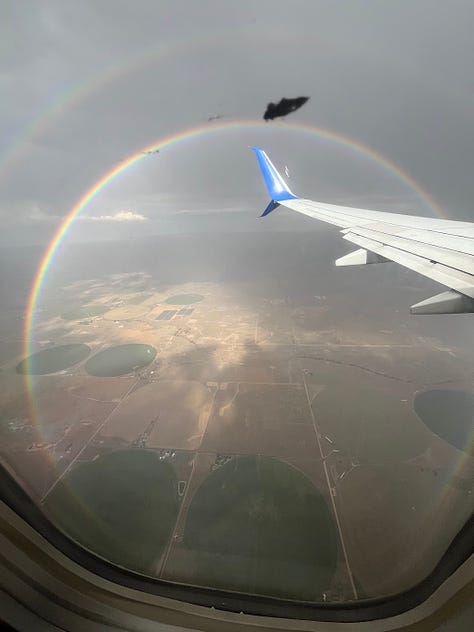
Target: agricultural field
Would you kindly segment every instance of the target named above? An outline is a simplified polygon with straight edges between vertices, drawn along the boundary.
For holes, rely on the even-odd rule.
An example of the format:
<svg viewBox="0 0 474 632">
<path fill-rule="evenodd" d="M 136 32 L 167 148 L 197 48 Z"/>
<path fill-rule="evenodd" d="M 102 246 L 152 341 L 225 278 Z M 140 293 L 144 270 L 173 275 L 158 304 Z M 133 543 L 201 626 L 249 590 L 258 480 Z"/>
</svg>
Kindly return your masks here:
<svg viewBox="0 0 474 632">
<path fill-rule="evenodd" d="M 152 256 L 146 253 L 150 243 L 138 244 L 124 264 L 120 245 L 88 246 L 82 270 L 66 260 L 41 297 L 28 346 L 24 338 L 21 302 L 17 297 L 0 325 L 0 432 L 2 461 L 62 531 L 96 554 L 122 566 L 171 581 L 315 602 L 344 601 L 391 594 L 414 584 L 429 573 L 472 510 L 474 459 L 472 440 L 474 359 L 467 344 L 468 328 L 448 331 L 433 319 L 411 318 L 406 307 L 426 291 L 426 282 L 400 272 L 335 270 L 323 256 L 327 249 L 324 234 L 226 235 L 211 244 L 207 235 L 193 237 L 202 242 L 187 255 L 190 236 L 158 238 Z M 216 256 L 228 264 L 216 270 Z"/>
</svg>

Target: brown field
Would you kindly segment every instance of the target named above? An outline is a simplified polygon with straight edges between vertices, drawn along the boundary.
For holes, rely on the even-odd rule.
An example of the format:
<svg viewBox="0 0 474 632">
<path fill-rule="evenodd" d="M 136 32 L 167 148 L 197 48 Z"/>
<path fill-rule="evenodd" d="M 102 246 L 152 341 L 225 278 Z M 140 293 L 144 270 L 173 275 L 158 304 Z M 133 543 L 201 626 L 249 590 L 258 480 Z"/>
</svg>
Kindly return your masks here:
<svg viewBox="0 0 474 632">
<path fill-rule="evenodd" d="M 105 437 L 118 437 L 131 443 L 150 428 L 146 443 L 147 447 L 172 448 L 194 450 L 199 447 L 209 416 L 215 388 L 208 387 L 198 382 L 170 382 L 165 381 L 146 384 L 133 392 L 111 416 L 101 434 Z"/>
<path fill-rule="evenodd" d="M 297 456 L 303 460 L 312 456 L 317 459 L 317 445 L 314 430 L 312 426 L 304 393 L 301 385 L 266 385 L 226 383 L 224 389 L 219 388 L 214 404 L 213 411 L 202 445 L 202 450 L 217 453 L 257 454 L 290 458 Z"/>
<path fill-rule="evenodd" d="M 446 538 L 456 536 L 456 529 L 451 526 L 451 532 L 444 521 L 439 520 L 438 498 L 444 497 L 442 509 L 451 515 L 451 525 L 466 522 L 472 509 L 463 500 L 463 491 L 446 491 L 446 483 L 449 473 L 430 469 L 423 471 L 409 463 L 370 466 L 362 465 L 354 470 L 351 476 L 345 477 L 337 486 L 338 495 L 337 502 L 343 522 L 351 559 L 351 566 L 367 594 L 374 594 L 378 589 L 387 594 L 397 591 L 403 583 L 413 582 L 414 577 L 421 578 L 430 572 L 446 547 Z M 367 498 L 364 504 L 364 513 L 360 509 L 360 491 L 365 489 Z M 392 569 L 390 573 L 381 574 L 380 569 L 384 567 Z M 377 551 L 377 561 L 373 563 L 373 551 Z"/>
</svg>

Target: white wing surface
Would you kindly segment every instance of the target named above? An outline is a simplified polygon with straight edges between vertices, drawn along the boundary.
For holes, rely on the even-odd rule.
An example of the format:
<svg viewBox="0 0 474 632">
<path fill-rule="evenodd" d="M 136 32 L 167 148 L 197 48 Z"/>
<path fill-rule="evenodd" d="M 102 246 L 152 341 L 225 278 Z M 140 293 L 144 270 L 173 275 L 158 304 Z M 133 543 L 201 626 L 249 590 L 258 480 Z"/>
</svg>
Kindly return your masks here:
<svg viewBox="0 0 474 632">
<path fill-rule="evenodd" d="M 368 264 L 392 261 L 421 274 L 450 289 L 410 307 L 413 314 L 474 313 L 474 223 L 413 216 L 333 205 L 299 198 L 292 193 L 264 150 L 253 147 L 272 201 L 261 216 L 266 215 L 281 205 L 308 216 L 338 226 L 344 239 L 359 247 L 335 262 L 337 266 Z"/>
</svg>

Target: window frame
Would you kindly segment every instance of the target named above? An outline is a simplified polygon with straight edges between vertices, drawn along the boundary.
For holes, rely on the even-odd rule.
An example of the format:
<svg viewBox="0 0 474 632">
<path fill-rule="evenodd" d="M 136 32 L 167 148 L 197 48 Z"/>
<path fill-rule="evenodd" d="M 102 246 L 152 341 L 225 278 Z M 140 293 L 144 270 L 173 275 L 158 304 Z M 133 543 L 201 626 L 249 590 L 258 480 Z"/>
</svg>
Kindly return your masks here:
<svg viewBox="0 0 474 632">
<path fill-rule="evenodd" d="M 41 509 L 4 467 L 0 465 L 0 497 L 1 503 L 0 522 L 8 508 L 28 532 L 29 541 L 35 536 L 45 541 L 66 560 L 113 585 L 149 596 L 170 600 L 181 609 L 185 605 L 231 613 L 243 613 L 247 616 L 263 618 L 282 618 L 286 620 L 334 623 L 355 623 L 389 619 L 415 609 L 428 600 L 459 571 L 464 578 L 464 585 L 474 580 L 474 513 L 460 530 L 434 569 L 423 581 L 401 593 L 392 596 L 342 603 L 308 603 L 175 583 L 147 576 L 119 567 L 82 547 L 49 521 Z"/>
</svg>

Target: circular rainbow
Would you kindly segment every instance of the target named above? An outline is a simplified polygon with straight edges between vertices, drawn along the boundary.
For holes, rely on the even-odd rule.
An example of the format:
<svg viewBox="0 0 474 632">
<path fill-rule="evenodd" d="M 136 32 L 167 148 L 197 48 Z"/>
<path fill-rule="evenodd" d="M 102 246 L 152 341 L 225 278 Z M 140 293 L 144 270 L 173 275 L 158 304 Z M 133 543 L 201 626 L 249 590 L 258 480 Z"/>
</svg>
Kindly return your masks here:
<svg viewBox="0 0 474 632">
<path fill-rule="evenodd" d="M 93 184 L 74 205 L 61 222 L 43 255 L 34 278 L 27 301 L 24 321 L 23 344 L 23 353 L 27 363 L 32 351 L 34 321 L 42 286 L 62 242 L 75 220 L 94 198 L 117 177 L 133 165 L 146 158 L 149 152 L 162 149 L 197 137 L 229 130 L 256 129 L 268 129 L 268 124 L 253 120 L 237 120 L 212 125 L 208 124 L 190 128 L 170 135 L 155 141 L 115 165 Z M 443 210 L 428 192 L 423 189 L 416 181 L 398 166 L 376 151 L 349 137 L 333 131 L 305 124 L 291 123 L 281 129 L 306 132 L 353 150 L 364 157 L 372 159 L 376 163 L 395 175 L 412 189 L 429 207 L 436 216 L 443 216 Z M 34 424 L 37 419 L 35 408 L 33 390 L 33 377 L 27 369 L 24 375 Z"/>
<path fill-rule="evenodd" d="M 29 356 L 31 346 L 32 330 L 34 323 L 34 317 L 43 282 L 63 239 L 71 227 L 74 221 L 93 199 L 118 176 L 124 172 L 130 167 L 147 157 L 147 152 L 159 150 L 192 138 L 209 134 L 213 134 L 226 130 L 248 128 L 268 128 L 266 124 L 258 121 L 248 120 L 239 120 L 210 126 L 206 125 L 190 128 L 157 140 L 136 152 L 110 169 L 89 188 L 74 205 L 61 222 L 45 251 L 35 275 L 28 298 L 24 323 L 24 353 Z M 429 206 L 436 215 L 443 217 L 443 210 L 430 194 L 426 191 L 410 176 L 398 166 L 375 150 L 360 143 L 351 138 L 329 130 L 305 124 L 294 123 L 285 125 L 285 129 L 305 131 L 344 146 L 348 147 L 380 164 L 396 175 L 420 196 L 419 197 Z"/>
</svg>

